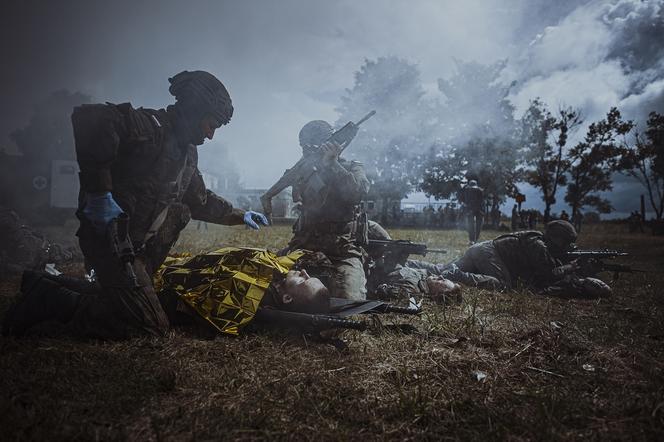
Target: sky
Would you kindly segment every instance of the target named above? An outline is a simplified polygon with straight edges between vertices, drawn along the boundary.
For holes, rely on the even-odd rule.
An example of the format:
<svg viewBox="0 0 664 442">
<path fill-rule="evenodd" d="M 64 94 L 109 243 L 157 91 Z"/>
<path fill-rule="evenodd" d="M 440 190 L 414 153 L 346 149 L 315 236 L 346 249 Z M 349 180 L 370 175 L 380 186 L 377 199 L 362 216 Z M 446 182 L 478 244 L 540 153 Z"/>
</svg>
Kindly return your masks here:
<svg viewBox="0 0 664 442">
<path fill-rule="evenodd" d="M 64 88 L 89 94 L 98 102 L 130 102 L 136 106 L 160 108 L 172 103 L 167 78 L 183 70 L 207 69 L 223 81 L 232 96 L 235 112 L 232 121 L 200 149 L 226 148 L 247 187 L 268 187 L 300 157 L 297 135 L 303 124 L 313 119 L 336 120 L 340 98 L 353 84 L 353 74 L 366 59 L 395 55 L 418 65 L 428 97 L 438 98 L 437 80 L 453 75 L 454 59 L 487 63 L 508 59 L 503 76 L 505 82 L 517 81 L 509 98 L 521 113 L 531 99 L 539 96 L 554 109 L 562 104 L 580 107 L 587 122 L 600 118 L 615 104 L 630 118 L 642 119 L 650 110 L 664 111 L 664 23 L 663 0 L 622 0 L 600 1 L 497 0 L 433 1 L 346 0 L 146 1 L 62 1 L 4 0 L 0 6 L 0 146 L 11 148 L 10 131 L 26 125 L 34 105 L 52 92 Z M 629 211 L 638 189 L 622 178 L 612 196 L 618 209 Z"/>
</svg>

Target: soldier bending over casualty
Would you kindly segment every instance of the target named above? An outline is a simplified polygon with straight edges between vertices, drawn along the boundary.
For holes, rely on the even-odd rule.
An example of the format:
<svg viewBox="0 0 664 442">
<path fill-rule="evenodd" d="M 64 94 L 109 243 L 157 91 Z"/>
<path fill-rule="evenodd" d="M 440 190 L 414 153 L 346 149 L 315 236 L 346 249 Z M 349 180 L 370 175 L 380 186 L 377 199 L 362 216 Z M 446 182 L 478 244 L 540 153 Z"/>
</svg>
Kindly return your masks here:
<svg viewBox="0 0 664 442">
<path fill-rule="evenodd" d="M 21 335 L 34 324 L 42 321 L 45 314 L 68 324 L 73 333 L 90 337 L 118 339 L 146 333 L 160 335 L 169 329 L 169 323 L 155 292 L 152 279 L 185 226 L 191 218 L 207 222 L 231 225 L 245 224 L 257 230 L 257 223 L 268 224 L 263 214 L 236 209 L 226 200 L 207 190 L 197 166 L 197 146 L 214 136 L 215 130 L 229 122 L 233 112 L 231 99 L 224 85 L 210 73 L 202 71 L 184 71 L 171 78 L 169 91 L 177 101 L 165 109 L 134 109 L 129 103 L 85 105 L 75 108 L 72 118 L 80 174 L 81 190 L 77 215 L 82 223 L 77 234 L 87 265 L 95 270 L 102 289 L 100 293 L 79 292 L 65 288 L 37 274 L 25 275 L 22 286 L 23 296 L 8 313 L 3 323 L 3 334 Z M 109 228 L 122 212 L 129 216 L 129 236 L 136 252 L 134 265 L 135 279 L 123 266 L 108 241 Z"/>
</svg>

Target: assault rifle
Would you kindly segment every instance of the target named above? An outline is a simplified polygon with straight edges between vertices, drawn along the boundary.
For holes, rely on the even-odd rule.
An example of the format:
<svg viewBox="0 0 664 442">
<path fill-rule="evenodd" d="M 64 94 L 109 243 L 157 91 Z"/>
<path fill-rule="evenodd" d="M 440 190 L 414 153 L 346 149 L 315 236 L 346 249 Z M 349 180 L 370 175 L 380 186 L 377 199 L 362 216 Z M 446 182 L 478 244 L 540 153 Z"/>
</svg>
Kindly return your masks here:
<svg viewBox="0 0 664 442">
<path fill-rule="evenodd" d="M 603 261 L 606 259 L 613 259 L 622 256 L 629 256 L 628 252 L 606 249 L 601 250 L 575 250 L 567 252 L 566 256 L 570 261 L 574 260 L 578 260 L 582 272 L 590 275 L 605 271 L 614 273 L 614 279 L 618 278 L 620 273 L 645 273 L 645 270 L 635 269 L 628 265 L 623 264 L 607 263 Z"/>
<path fill-rule="evenodd" d="M 126 213 L 122 212 L 115 218 L 113 218 L 109 224 L 107 232 L 109 242 L 113 253 L 123 268 L 127 276 L 135 288 L 139 286 L 137 278 L 133 266 L 135 255 L 134 249 L 128 231 L 129 217 Z"/>
<path fill-rule="evenodd" d="M 626 256 L 630 255 L 626 252 L 615 250 L 606 249 L 600 250 L 579 250 L 575 249 L 566 253 L 567 256 L 574 259 L 579 258 L 593 258 L 597 259 L 610 258 L 614 258 L 620 256 Z"/>
<path fill-rule="evenodd" d="M 413 254 L 422 256 L 426 256 L 427 253 L 434 253 L 445 254 L 448 250 L 440 249 L 429 249 L 427 245 L 423 243 L 416 243 L 409 240 L 376 240 L 370 239 L 366 247 L 369 255 L 376 259 L 382 258 L 400 264 L 404 265 L 409 256 Z"/>
<path fill-rule="evenodd" d="M 291 168 L 286 170 L 282 177 L 259 198 L 263 207 L 263 212 L 270 220 L 272 212 L 272 198 L 288 187 L 306 182 L 320 167 L 320 163 L 322 159 L 321 153 L 315 153 L 310 155 L 304 156 Z M 357 134 L 360 125 L 374 115 L 377 111 L 373 110 L 356 123 L 349 122 L 341 128 L 333 133 L 323 144 L 331 142 L 338 143 L 341 147 L 340 155 Z"/>
<path fill-rule="evenodd" d="M 337 311 L 326 314 L 311 314 L 285 311 L 269 307 L 260 307 L 255 315 L 256 321 L 286 328 L 309 332 L 319 332 L 324 330 L 336 328 L 366 330 L 369 325 L 367 321 L 348 319 L 349 316 L 357 314 L 369 314 L 376 313 L 381 314 L 390 313 L 414 315 L 421 313 L 421 309 L 417 307 L 402 307 L 380 301 L 373 301 L 355 302 L 343 300 L 339 300 L 342 305 Z M 344 303 L 347 304 L 347 308 L 343 308 Z"/>
</svg>

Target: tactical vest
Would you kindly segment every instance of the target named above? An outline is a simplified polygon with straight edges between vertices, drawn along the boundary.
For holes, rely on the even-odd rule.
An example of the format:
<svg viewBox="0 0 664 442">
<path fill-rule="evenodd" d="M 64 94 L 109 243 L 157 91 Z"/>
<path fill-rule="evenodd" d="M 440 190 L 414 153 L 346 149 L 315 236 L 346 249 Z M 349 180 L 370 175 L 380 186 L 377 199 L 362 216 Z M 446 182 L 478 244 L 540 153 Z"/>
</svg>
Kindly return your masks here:
<svg viewBox="0 0 664 442">
<path fill-rule="evenodd" d="M 117 105 L 110 104 L 81 106 L 79 113 L 84 113 L 83 118 L 78 117 L 78 124 L 93 124 L 97 120 L 111 117 L 118 120 L 116 126 L 122 129 L 116 134 L 109 134 L 109 138 L 116 135 L 119 139 L 117 155 L 111 167 L 113 197 L 130 217 L 130 235 L 134 244 L 140 246 L 150 237 L 149 232 L 159 228 L 159 221 L 165 218 L 169 206 L 182 201 L 185 192 L 197 167 L 197 151 L 194 145 L 182 146 L 179 142 L 172 127 L 169 115 L 163 109 L 157 110 L 140 108 L 136 110 L 128 103 Z"/>
</svg>

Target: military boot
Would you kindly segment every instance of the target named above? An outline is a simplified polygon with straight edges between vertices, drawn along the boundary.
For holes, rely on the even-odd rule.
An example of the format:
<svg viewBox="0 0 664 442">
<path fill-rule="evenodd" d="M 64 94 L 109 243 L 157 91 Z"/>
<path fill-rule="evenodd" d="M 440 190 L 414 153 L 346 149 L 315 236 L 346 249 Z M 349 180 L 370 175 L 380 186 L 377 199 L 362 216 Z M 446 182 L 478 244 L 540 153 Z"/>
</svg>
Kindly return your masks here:
<svg viewBox="0 0 664 442">
<path fill-rule="evenodd" d="M 46 278 L 38 272 L 26 271 L 23 275 L 21 286 L 21 294 L 5 315 L 2 327 L 2 335 L 7 336 L 23 336 L 31 327 L 46 321 L 53 320 L 65 323 L 71 319 L 82 295 L 63 287 L 59 284 Z"/>
</svg>

